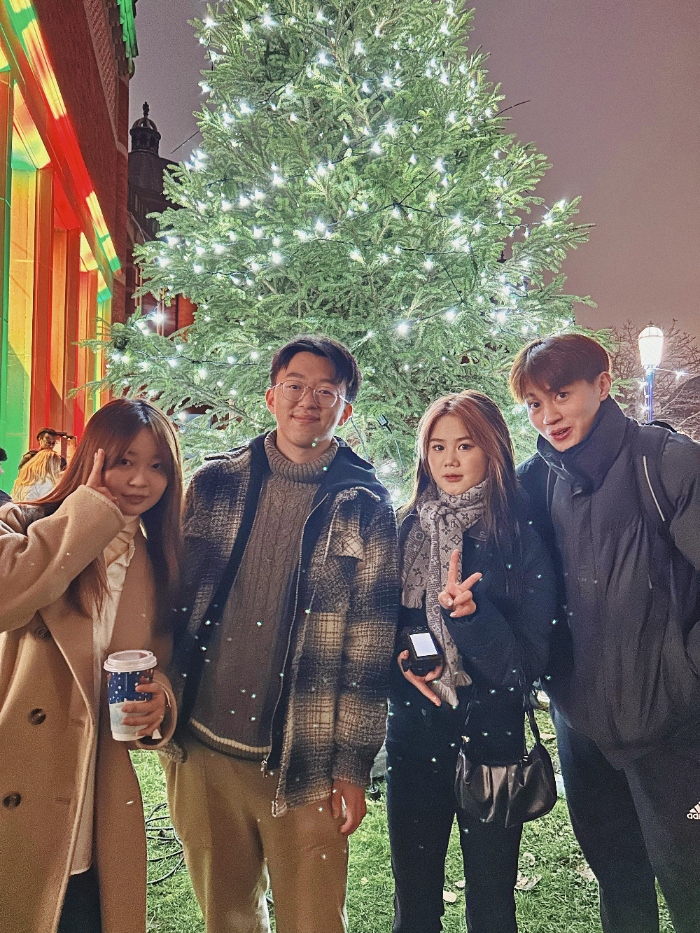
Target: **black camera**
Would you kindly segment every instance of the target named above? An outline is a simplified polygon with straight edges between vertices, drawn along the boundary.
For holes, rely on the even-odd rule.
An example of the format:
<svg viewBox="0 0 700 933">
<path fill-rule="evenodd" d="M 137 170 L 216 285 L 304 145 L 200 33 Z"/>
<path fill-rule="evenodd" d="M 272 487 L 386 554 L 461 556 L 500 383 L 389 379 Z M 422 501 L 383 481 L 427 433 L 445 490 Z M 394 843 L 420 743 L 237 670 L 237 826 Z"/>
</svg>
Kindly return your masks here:
<svg viewBox="0 0 700 933">
<path fill-rule="evenodd" d="M 409 653 L 409 657 L 400 661 L 404 670 L 410 670 L 417 676 L 424 676 L 440 665 L 443 661 L 442 651 L 429 630 L 420 628 L 407 628 L 402 631 L 400 642 L 402 651 L 407 650 Z"/>
</svg>

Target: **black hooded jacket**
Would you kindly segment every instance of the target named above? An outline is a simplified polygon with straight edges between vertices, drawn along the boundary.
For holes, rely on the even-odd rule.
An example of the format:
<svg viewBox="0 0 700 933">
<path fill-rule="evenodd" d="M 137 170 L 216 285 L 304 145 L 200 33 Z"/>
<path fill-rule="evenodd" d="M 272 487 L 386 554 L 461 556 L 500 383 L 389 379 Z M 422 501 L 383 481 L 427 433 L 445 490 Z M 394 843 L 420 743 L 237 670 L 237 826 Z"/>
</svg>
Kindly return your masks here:
<svg viewBox="0 0 700 933">
<path fill-rule="evenodd" d="M 680 734 L 700 719 L 700 446 L 685 436 L 672 434 L 665 445 L 659 473 L 673 510 L 668 534 L 663 534 L 645 515 L 637 485 L 634 442 L 637 432 L 648 430 L 625 416 L 613 399 L 604 400 L 588 436 L 576 446 L 560 454 L 540 436 L 537 454 L 518 468 L 521 483 L 531 497 L 533 520 L 551 549 L 559 570 L 560 590 L 567 625 L 561 627 L 556 659 L 547 688 L 569 725 L 593 739 L 615 767 L 620 767 L 665 743 L 679 740 Z"/>
</svg>

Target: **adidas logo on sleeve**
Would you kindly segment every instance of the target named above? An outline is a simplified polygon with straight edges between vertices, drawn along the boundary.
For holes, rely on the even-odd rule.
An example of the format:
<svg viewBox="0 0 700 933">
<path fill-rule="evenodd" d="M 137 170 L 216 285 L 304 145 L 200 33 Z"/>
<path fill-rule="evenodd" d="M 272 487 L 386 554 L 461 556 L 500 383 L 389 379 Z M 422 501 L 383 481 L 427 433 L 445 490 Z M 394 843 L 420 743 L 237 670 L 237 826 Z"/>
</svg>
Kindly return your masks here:
<svg viewBox="0 0 700 933">
<path fill-rule="evenodd" d="M 687 813 L 687 818 L 691 820 L 700 820 L 700 801 Z"/>
</svg>

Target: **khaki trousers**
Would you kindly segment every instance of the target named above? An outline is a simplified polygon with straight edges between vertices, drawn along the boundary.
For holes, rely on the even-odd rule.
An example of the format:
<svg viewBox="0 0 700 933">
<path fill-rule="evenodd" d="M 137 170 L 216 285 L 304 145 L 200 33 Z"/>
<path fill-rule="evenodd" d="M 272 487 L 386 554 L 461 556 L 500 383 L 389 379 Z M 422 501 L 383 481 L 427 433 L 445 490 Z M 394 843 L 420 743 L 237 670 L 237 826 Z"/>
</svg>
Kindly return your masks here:
<svg viewBox="0 0 700 933">
<path fill-rule="evenodd" d="M 276 933 L 346 933 L 347 921 L 345 906 L 348 852 L 348 839 L 338 831 L 343 819 L 333 819 L 327 802 L 296 808 L 279 817 L 272 817 L 271 808 L 278 776 L 263 776 L 260 763 L 233 758 L 209 749 L 191 738 L 187 743 L 188 760 L 180 764 L 161 758 L 166 775 L 171 819 L 184 845 L 186 863 L 206 924 L 207 933 L 270 933 L 266 895 L 268 880 L 273 892 Z"/>
</svg>

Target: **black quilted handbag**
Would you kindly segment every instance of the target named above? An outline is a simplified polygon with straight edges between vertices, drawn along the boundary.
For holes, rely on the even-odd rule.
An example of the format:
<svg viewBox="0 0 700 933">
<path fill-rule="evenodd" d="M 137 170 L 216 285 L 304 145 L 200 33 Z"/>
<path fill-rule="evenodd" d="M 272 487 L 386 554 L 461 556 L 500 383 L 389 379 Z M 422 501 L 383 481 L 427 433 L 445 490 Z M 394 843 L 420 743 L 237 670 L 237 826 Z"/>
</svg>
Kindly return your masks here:
<svg viewBox="0 0 700 933">
<path fill-rule="evenodd" d="M 494 822 L 509 828 L 533 820 L 550 812 L 556 802 L 557 794 L 554 771 L 550 755 L 542 743 L 528 695 L 524 693 L 524 702 L 535 742 L 533 748 L 516 763 L 491 765 L 469 761 L 467 738 L 463 736 L 456 767 L 455 790 L 458 804 L 463 810 L 486 823 Z"/>
</svg>

